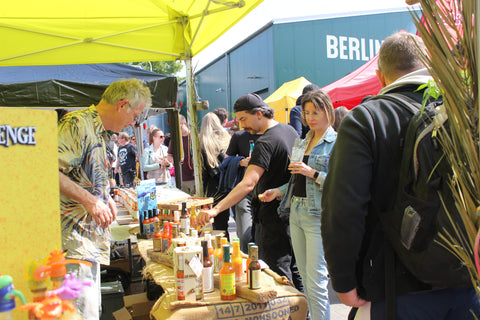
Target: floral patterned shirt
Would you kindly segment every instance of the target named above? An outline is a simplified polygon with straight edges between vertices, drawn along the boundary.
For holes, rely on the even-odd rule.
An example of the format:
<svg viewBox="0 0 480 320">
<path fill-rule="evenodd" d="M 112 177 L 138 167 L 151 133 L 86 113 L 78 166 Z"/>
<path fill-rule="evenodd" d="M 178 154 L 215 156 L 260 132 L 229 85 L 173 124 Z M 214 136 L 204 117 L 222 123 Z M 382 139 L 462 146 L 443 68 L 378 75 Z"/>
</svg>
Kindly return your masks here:
<svg viewBox="0 0 480 320">
<path fill-rule="evenodd" d="M 108 206 L 109 190 L 109 182 L 108 178 L 109 166 L 106 150 L 106 142 L 109 138 L 96 108 L 93 104 L 87 109 L 71 112 L 64 116 L 58 126 L 58 138 L 59 166 L 63 173 L 76 183 L 98 198 L 104 200 Z M 67 250 L 67 257 L 86 260 L 94 260 L 102 264 L 109 264 L 110 250 L 110 229 L 99 226 L 87 212 L 83 205 L 68 197 L 60 195 L 62 239 L 63 249 Z"/>
</svg>

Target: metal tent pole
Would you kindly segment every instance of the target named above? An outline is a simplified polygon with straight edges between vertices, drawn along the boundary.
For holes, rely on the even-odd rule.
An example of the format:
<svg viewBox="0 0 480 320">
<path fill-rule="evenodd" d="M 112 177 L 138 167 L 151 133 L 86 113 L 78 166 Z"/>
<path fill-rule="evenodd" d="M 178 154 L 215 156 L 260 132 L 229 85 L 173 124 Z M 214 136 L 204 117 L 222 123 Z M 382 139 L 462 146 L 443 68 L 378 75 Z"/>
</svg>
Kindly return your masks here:
<svg viewBox="0 0 480 320">
<path fill-rule="evenodd" d="M 192 143 L 191 147 L 192 149 L 193 163 L 194 167 L 195 189 L 197 195 L 203 196 L 203 187 L 201 179 L 201 172 L 202 168 L 201 161 L 201 155 L 199 146 L 198 127 L 198 118 L 196 113 L 195 102 L 195 94 L 193 78 L 193 72 L 191 64 L 191 56 L 190 58 L 185 59 L 186 69 L 187 97 L 188 117 L 190 121 L 190 140 Z"/>
</svg>

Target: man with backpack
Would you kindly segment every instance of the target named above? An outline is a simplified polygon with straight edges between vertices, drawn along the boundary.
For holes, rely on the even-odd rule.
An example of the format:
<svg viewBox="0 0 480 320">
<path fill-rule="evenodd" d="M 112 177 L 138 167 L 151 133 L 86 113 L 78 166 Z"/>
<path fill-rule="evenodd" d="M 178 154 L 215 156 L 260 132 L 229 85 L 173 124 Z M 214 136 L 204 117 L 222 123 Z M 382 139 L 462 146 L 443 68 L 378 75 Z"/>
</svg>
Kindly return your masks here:
<svg viewBox="0 0 480 320">
<path fill-rule="evenodd" d="M 426 50 L 420 38 L 402 31 L 385 39 L 380 48 L 377 75 L 383 87 L 379 97 L 373 98 L 354 108 L 343 120 L 329 164 L 329 173 L 324 184 L 322 203 L 322 235 L 327 265 L 333 286 L 343 304 L 354 307 L 351 319 L 359 307 L 359 312 L 367 315 L 366 319 L 474 319 L 472 311 L 479 317 L 480 304 L 474 290 L 468 280 L 468 271 L 460 267 L 458 282 L 444 286 L 430 282 L 413 275 L 416 270 L 407 269 L 408 259 L 417 259 L 396 254 L 398 247 L 391 229 L 401 229 L 391 219 L 397 199 L 397 191 L 400 179 L 406 132 L 412 117 L 412 111 L 404 105 L 383 95 L 400 97 L 408 105 L 421 105 L 424 91 L 417 89 L 431 78 L 418 56 L 418 49 Z M 421 221 L 414 213 L 409 225 L 413 225 L 414 235 L 418 230 L 416 222 Z M 437 269 L 452 267 L 438 264 Z M 400 224 L 409 221 L 404 216 Z M 422 261 L 426 266 L 433 261 Z M 407 213 L 416 212 L 414 207 Z"/>
</svg>

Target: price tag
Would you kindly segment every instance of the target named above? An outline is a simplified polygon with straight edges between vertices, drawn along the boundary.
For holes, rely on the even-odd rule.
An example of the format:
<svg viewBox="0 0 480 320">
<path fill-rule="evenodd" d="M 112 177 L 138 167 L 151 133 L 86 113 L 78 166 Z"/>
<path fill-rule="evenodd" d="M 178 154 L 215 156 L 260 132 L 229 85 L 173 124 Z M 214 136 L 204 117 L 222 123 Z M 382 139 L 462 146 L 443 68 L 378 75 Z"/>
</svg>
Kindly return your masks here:
<svg viewBox="0 0 480 320">
<path fill-rule="evenodd" d="M 189 263 L 189 265 L 197 277 L 200 277 L 202 274 L 203 269 L 203 265 L 197 255 L 195 255 L 191 260 Z"/>
</svg>

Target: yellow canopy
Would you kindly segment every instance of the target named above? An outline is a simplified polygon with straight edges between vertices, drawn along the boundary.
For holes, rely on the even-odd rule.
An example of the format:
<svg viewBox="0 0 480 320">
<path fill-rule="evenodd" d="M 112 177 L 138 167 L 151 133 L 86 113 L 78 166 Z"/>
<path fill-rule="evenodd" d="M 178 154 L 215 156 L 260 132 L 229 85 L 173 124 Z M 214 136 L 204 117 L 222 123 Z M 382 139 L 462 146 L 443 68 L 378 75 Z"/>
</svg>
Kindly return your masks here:
<svg viewBox="0 0 480 320">
<path fill-rule="evenodd" d="M 79 1 L 51 0 L 16 0 L 14 1 L 3 1 L 0 7 L 0 38 L 2 43 L 0 53 L 0 66 L 96 63 L 142 61 L 163 61 L 190 58 L 205 48 L 259 4 L 263 0 L 83 0 Z"/>
<path fill-rule="evenodd" d="M 269 106 L 275 110 L 275 120 L 286 124 L 289 120 L 289 112 L 295 105 L 297 99 L 302 93 L 303 88 L 307 85 L 312 83 L 303 77 L 301 77 L 291 81 L 286 82 L 271 95 L 264 100 Z"/>
<path fill-rule="evenodd" d="M 194 94 L 192 78 L 191 58 L 210 44 L 259 4 L 263 0 L 82 0 L 78 1 L 60 0 L 4 0 L 0 6 L 0 66 L 79 64 L 142 61 L 154 61 L 185 60 L 187 72 L 187 104 L 191 121 L 196 124 L 196 114 L 194 108 Z M 196 126 L 192 126 L 192 136 L 196 192 L 202 195 L 202 186 L 200 177 L 200 159 Z"/>
</svg>

